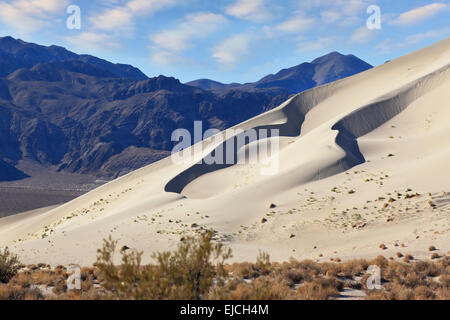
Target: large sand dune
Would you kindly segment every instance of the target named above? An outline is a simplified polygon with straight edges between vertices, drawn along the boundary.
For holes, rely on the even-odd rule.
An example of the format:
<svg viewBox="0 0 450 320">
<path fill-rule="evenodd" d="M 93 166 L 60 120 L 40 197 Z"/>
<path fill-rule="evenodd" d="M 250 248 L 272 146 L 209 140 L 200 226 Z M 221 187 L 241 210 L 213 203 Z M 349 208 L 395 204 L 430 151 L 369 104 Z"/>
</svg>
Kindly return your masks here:
<svg viewBox="0 0 450 320">
<path fill-rule="evenodd" d="M 235 260 L 254 260 L 259 249 L 267 251 L 275 261 L 291 257 L 316 259 L 368 257 L 380 254 L 394 256 L 395 252 L 410 253 L 418 257 L 426 257 L 428 246 L 433 245 L 446 254 L 450 247 L 450 38 L 431 46 L 357 75 L 298 94 L 277 108 L 232 128 L 247 130 L 253 128 L 279 129 L 280 134 L 279 151 L 270 155 L 265 162 L 229 165 L 177 164 L 168 158 L 124 176 L 53 210 L 37 215 L 22 215 L 12 219 L 0 219 L 0 246 L 8 245 L 28 262 L 72 263 L 89 264 L 95 261 L 96 250 L 110 234 L 123 245 L 145 251 L 145 260 L 149 260 L 152 252 L 174 248 L 183 236 L 211 228 L 217 231 L 216 237 L 232 246 Z M 222 142 L 212 138 L 202 142 L 204 152 L 195 153 L 196 161 L 201 160 L 222 146 Z M 232 150 L 230 156 L 235 159 L 245 158 L 248 150 L 266 141 L 262 136 L 259 141 Z M 279 169 L 275 175 L 265 175 L 261 172 L 277 160 Z M 379 249 L 381 242 L 387 246 L 387 250 Z"/>
</svg>

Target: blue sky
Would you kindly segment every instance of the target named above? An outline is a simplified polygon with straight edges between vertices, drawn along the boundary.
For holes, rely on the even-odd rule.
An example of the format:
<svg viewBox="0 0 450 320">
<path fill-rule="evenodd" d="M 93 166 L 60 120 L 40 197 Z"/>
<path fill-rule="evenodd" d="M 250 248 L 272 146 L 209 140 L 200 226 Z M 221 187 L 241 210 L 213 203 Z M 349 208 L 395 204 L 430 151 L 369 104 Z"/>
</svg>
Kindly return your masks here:
<svg viewBox="0 0 450 320">
<path fill-rule="evenodd" d="M 208 78 L 223 82 L 254 82 L 263 76 L 317 57 L 332 51 L 338 51 L 345 54 L 352 53 L 375 66 L 450 36 L 450 0 L 427 1 L 419 0 L 286 0 L 282 1 L 266 0 L 35 0 L 0 0 L 0 36 L 10 35 L 31 42 L 47 45 L 56 44 L 78 53 L 87 53 L 115 62 L 133 64 L 149 76 L 165 75 L 173 76 L 184 82 L 200 78 Z M 70 29 L 66 28 L 67 7 L 74 4 L 80 8 L 81 29 Z M 378 5 L 381 15 L 381 29 L 368 29 L 366 23 L 371 14 L 366 13 L 370 5 Z"/>
</svg>

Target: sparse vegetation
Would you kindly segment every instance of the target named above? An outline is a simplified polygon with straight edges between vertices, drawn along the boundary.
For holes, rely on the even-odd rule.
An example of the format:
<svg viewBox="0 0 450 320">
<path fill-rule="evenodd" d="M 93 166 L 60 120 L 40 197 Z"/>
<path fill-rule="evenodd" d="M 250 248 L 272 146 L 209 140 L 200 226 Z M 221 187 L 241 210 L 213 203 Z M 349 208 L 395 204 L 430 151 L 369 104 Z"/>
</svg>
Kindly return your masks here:
<svg viewBox="0 0 450 320">
<path fill-rule="evenodd" d="M 436 262 L 426 261 L 418 261 L 411 263 L 406 263 L 391 261 L 381 269 L 382 275 L 382 281 L 383 289 L 379 290 L 373 290 L 367 291 L 366 299 L 401 300 L 412 300 L 437 299 L 446 300 L 450 299 L 450 293 L 448 279 L 450 257 L 444 257 Z M 439 276 L 439 281 L 434 280 Z"/>
<path fill-rule="evenodd" d="M 339 296 L 339 292 L 333 284 L 333 282 L 327 279 L 322 279 L 324 280 L 313 282 L 307 282 L 298 288 L 299 298 L 303 300 L 327 300 L 331 296 Z"/>
<path fill-rule="evenodd" d="M 226 264 L 226 260 L 231 257 L 231 251 L 213 240 L 213 231 L 208 231 L 196 237 L 185 237 L 174 252 L 157 253 L 153 256 L 156 263 L 149 265 L 141 265 L 142 253 L 132 249 L 118 250 L 117 241 L 110 238 L 104 241 L 104 245 L 98 252 L 98 261 L 93 268 L 81 268 L 81 290 L 68 290 L 66 284 L 68 276 L 65 266 L 58 266 L 52 270 L 47 264 L 38 264 L 26 266 L 16 266 L 21 269 L 5 284 L 0 284 L 0 299 L 227 299 L 234 300 L 313 299 L 322 300 L 339 298 L 345 288 L 359 290 L 368 299 L 450 299 L 450 258 L 445 256 L 423 261 L 418 260 L 412 261 L 412 256 L 405 254 L 405 262 L 397 261 L 380 256 L 371 260 L 362 259 L 346 261 L 334 257 L 332 262 L 316 262 L 312 260 L 300 260 L 292 259 L 284 263 L 271 262 L 268 254 L 260 250 L 254 263 L 249 262 Z M 368 267 L 373 265 L 380 266 L 382 289 L 374 290 L 367 289 Z M 113 257 L 117 252 L 122 259 L 118 265 Z M 6 257 L 15 257 L 14 261 L 18 263 L 17 257 L 7 251 Z M 402 257 L 402 253 L 397 253 L 397 257 Z"/>
</svg>

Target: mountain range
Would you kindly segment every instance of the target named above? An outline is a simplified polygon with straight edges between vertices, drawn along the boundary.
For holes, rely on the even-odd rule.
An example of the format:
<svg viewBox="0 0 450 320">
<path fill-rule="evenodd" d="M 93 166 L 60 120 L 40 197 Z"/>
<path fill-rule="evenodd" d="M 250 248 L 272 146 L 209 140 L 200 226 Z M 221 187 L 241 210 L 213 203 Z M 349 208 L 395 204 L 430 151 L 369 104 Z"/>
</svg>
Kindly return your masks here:
<svg viewBox="0 0 450 320">
<path fill-rule="evenodd" d="M 253 89 L 274 88 L 280 88 L 291 93 L 298 93 L 308 89 L 334 81 L 353 75 L 371 68 L 372 66 L 353 55 L 343 55 L 337 52 L 333 52 L 316 59 L 310 63 L 306 62 L 296 66 L 282 70 L 275 74 L 271 74 L 264 77 L 258 81 L 253 83 L 240 84 L 236 83 L 226 84 L 207 79 L 202 79 L 189 82 L 186 84 L 206 90 L 220 91 L 232 89 L 249 90 Z"/>
<path fill-rule="evenodd" d="M 132 65 L 116 64 L 88 55 L 79 55 L 59 46 L 43 46 L 4 36 L 0 42 L 0 181 L 21 179 L 27 175 L 15 167 L 22 159 L 30 159 L 45 166 L 52 166 L 61 171 L 90 174 L 105 178 L 114 178 L 167 156 L 175 143 L 170 140 L 173 130 L 183 127 L 193 132 L 193 121 L 202 119 L 204 130 L 211 128 L 224 129 L 239 123 L 277 106 L 296 93 L 367 70 L 372 66 L 354 56 L 333 52 L 308 63 L 303 63 L 267 76 L 254 83 L 238 84 L 225 84 L 205 78 L 184 84 L 172 77 L 160 76 L 150 78 Z"/>
</svg>

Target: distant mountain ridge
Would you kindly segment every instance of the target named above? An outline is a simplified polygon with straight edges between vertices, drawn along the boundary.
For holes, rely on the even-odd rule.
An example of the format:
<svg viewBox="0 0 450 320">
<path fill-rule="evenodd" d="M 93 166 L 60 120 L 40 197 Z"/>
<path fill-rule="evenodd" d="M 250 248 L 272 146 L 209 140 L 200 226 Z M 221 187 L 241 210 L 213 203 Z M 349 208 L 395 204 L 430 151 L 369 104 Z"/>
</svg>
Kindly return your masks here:
<svg viewBox="0 0 450 320">
<path fill-rule="evenodd" d="M 316 62 L 303 64 L 268 76 L 253 84 L 223 84 L 205 79 L 193 83 L 209 87 L 204 89 L 182 83 L 173 77 L 160 76 L 149 78 L 133 66 L 112 63 L 95 57 L 75 54 L 61 47 L 53 46 L 47 47 L 29 43 L 9 37 L 0 38 L 0 154 L 0 180 L 22 179 L 26 174 L 15 167 L 20 159 L 30 159 L 45 166 L 52 166 L 64 171 L 95 175 L 102 178 L 113 178 L 158 160 L 168 155 L 176 142 L 170 140 L 174 129 L 183 128 L 193 131 L 193 121 L 202 120 L 204 129 L 215 128 L 222 130 L 244 121 L 279 105 L 299 90 L 348 75 L 371 66 L 354 57 L 333 54 Z"/>
<path fill-rule="evenodd" d="M 268 75 L 253 83 L 241 84 L 234 83 L 232 84 L 224 84 L 213 80 L 205 79 L 195 80 L 185 84 L 193 86 L 206 90 L 226 90 L 231 89 L 250 90 L 256 88 L 280 88 L 292 93 L 296 93 L 346 77 L 347 77 L 361 72 L 374 67 L 353 55 L 344 55 L 338 52 L 332 52 L 314 60 L 310 63 L 304 63 L 290 68 L 284 69 L 275 74 Z"/>
<path fill-rule="evenodd" d="M 241 87 L 242 85 L 238 83 L 224 84 L 220 82 L 208 79 L 200 79 L 192 81 L 185 83 L 188 85 L 200 88 L 206 90 L 226 89 L 237 88 Z"/>
</svg>

